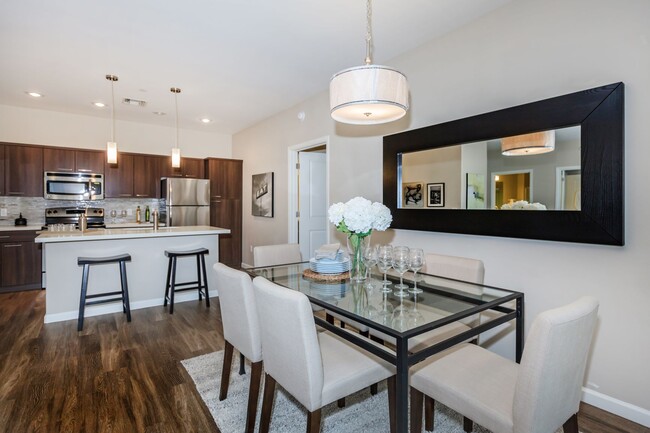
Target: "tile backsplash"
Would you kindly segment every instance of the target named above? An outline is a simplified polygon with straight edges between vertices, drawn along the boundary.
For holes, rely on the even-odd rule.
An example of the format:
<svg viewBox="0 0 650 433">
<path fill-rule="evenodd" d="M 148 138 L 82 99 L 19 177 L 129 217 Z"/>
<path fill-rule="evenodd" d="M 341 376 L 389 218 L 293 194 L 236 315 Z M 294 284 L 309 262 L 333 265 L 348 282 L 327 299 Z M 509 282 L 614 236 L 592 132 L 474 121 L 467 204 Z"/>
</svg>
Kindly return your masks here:
<svg viewBox="0 0 650 433">
<path fill-rule="evenodd" d="M 25 197 L 10 197 L 0 196 L 0 209 L 7 209 L 7 216 L 0 216 L 0 226 L 13 226 L 15 218 L 18 218 L 20 213 L 26 218 L 28 225 L 43 225 L 45 221 L 45 209 L 53 207 L 97 207 L 104 208 L 105 212 L 105 221 L 107 224 L 114 223 L 122 223 L 135 222 L 135 213 L 137 206 L 140 206 L 142 213 L 142 220 L 144 220 L 144 213 L 146 206 L 149 206 L 151 211 L 158 209 L 161 214 L 164 212 L 164 199 L 110 199 L 91 201 L 52 200 L 36 197 L 27 198 Z M 130 215 L 122 217 L 123 210 L 128 212 L 130 209 Z M 111 210 L 116 210 L 116 217 L 111 217 Z"/>
</svg>

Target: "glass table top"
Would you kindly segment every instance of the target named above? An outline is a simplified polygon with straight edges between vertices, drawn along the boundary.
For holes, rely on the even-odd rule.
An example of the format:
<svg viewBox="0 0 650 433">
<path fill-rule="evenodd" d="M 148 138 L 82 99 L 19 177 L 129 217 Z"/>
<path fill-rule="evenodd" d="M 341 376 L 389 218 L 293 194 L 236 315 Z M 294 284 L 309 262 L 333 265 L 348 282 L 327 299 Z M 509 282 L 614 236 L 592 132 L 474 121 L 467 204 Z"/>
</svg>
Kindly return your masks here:
<svg viewBox="0 0 650 433">
<path fill-rule="evenodd" d="M 395 295 L 393 287 L 399 280 L 399 276 L 393 271 L 389 271 L 388 279 L 392 284 L 390 293 L 381 293 L 383 275 L 373 273 L 372 278 L 359 283 L 343 280 L 328 282 L 316 281 L 304 276 L 303 272 L 309 269 L 309 262 L 295 264 L 249 269 L 250 275 L 261 276 L 275 283 L 303 293 L 308 296 L 313 303 L 390 334 L 397 335 L 413 330 L 410 334 L 417 334 L 460 319 L 465 323 L 478 322 L 478 315 L 483 311 L 490 309 L 492 314 L 500 314 L 508 312 L 498 307 L 494 310 L 491 306 L 504 305 L 516 298 L 517 292 L 425 274 L 418 273 L 416 280 L 418 288 L 422 289 L 423 293 L 417 295 L 409 293 L 407 297 L 401 298 Z M 404 277 L 404 281 L 411 289 L 414 285 L 413 274 L 409 271 Z"/>
</svg>

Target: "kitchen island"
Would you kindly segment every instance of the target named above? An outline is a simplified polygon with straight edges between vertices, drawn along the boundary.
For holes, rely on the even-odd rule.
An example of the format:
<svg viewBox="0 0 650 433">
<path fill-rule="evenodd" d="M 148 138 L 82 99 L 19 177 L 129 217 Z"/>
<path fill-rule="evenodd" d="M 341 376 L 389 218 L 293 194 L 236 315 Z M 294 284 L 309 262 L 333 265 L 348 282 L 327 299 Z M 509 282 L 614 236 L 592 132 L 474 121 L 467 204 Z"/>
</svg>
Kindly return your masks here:
<svg viewBox="0 0 650 433">
<path fill-rule="evenodd" d="M 228 229 L 205 226 L 189 226 L 153 229 L 149 228 L 123 229 L 94 229 L 83 232 L 43 232 L 34 241 L 43 244 L 43 281 L 46 292 L 46 304 L 45 323 L 76 319 L 78 314 L 82 268 L 77 265 L 77 257 L 91 257 L 110 256 L 127 253 L 131 255 L 133 261 L 126 263 L 131 311 L 163 304 L 168 260 L 164 250 L 187 250 L 206 247 L 210 252 L 206 257 L 206 266 L 211 297 L 217 295 L 212 267 L 218 261 L 219 235 L 231 233 Z M 91 267 L 88 294 L 120 289 L 119 268 L 114 264 Z M 177 281 L 196 281 L 196 261 L 188 258 L 178 260 Z M 122 311 L 121 302 L 86 306 L 85 317 Z M 175 294 L 175 303 L 191 300 L 198 300 L 198 291 L 188 291 Z"/>
</svg>

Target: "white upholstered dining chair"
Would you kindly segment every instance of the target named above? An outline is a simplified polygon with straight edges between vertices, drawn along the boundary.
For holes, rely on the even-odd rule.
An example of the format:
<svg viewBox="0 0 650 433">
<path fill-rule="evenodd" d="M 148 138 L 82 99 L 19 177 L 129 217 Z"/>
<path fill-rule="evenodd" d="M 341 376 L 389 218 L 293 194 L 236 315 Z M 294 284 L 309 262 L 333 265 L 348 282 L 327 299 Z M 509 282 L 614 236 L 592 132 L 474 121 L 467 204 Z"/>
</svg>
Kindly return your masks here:
<svg viewBox="0 0 650 433">
<path fill-rule="evenodd" d="M 218 289 L 225 345 L 219 400 L 224 400 L 227 396 L 229 385 L 233 351 L 233 347 L 251 362 L 251 372 L 245 432 L 250 433 L 254 432 L 256 413 L 258 405 L 262 366 L 262 350 L 259 324 L 251 277 L 246 273 L 231 268 L 221 263 L 215 263 L 214 268 L 216 275 L 216 284 Z"/>
<path fill-rule="evenodd" d="M 578 433 L 577 415 L 588 354 L 597 319 L 598 301 L 591 297 L 584 297 L 568 305 L 541 313 L 532 324 L 520 364 L 513 362 L 476 345 L 465 344 L 451 348 L 437 356 L 414 366 L 411 370 L 411 433 L 421 433 L 423 393 L 429 396 L 495 433 L 553 433 L 562 425 L 565 433 Z M 465 422 L 465 432 L 472 432 L 472 422 Z"/>
<path fill-rule="evenodd" d="M 253 252 L 254 267 L 262 267 L 301 262 L 302 257 L 299 244 L 277 244 L 273 245 L 258 246 L 254 247 Z"/>
<path fill-rule="evenodd" d="M 391 416 L 391 432 L 394 427 L 395 389 L 395 369 L 393 365 L 359 348 L 353 344 L 329 332 L 317 332 L 308 298 L 304 294 L 277 285 L 261 277 L 256 277 L 253 281 L 261 330 L 262 349 L 264 353 L 265 380 L 264 395 L 260 425 L 260 433 L 269 432 L 276 381 L 308 410 L 307 433 L 320 432 L 321 408 L 326 405 L 379 381 L 389 378 L 389 412 Z"/>
</svg>

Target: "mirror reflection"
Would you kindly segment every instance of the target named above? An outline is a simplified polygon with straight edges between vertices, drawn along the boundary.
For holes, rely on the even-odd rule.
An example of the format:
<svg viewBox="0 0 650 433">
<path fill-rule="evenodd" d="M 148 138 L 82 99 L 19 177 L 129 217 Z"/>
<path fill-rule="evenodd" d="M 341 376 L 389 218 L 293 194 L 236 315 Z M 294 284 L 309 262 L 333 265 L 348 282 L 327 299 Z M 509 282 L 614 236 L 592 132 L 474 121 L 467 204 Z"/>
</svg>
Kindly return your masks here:
<svg viewBox="0 0 650 433">
<path fill-rule="evenodd" d="M 399 154 L 398 163 L 398 204 L 399 208 L 434 209 L 490 209 L 513 210 L 570 210 L 579 211 L 581 207 L 580 126 L 565 128 L 515 136 Z"/>
</svg>

